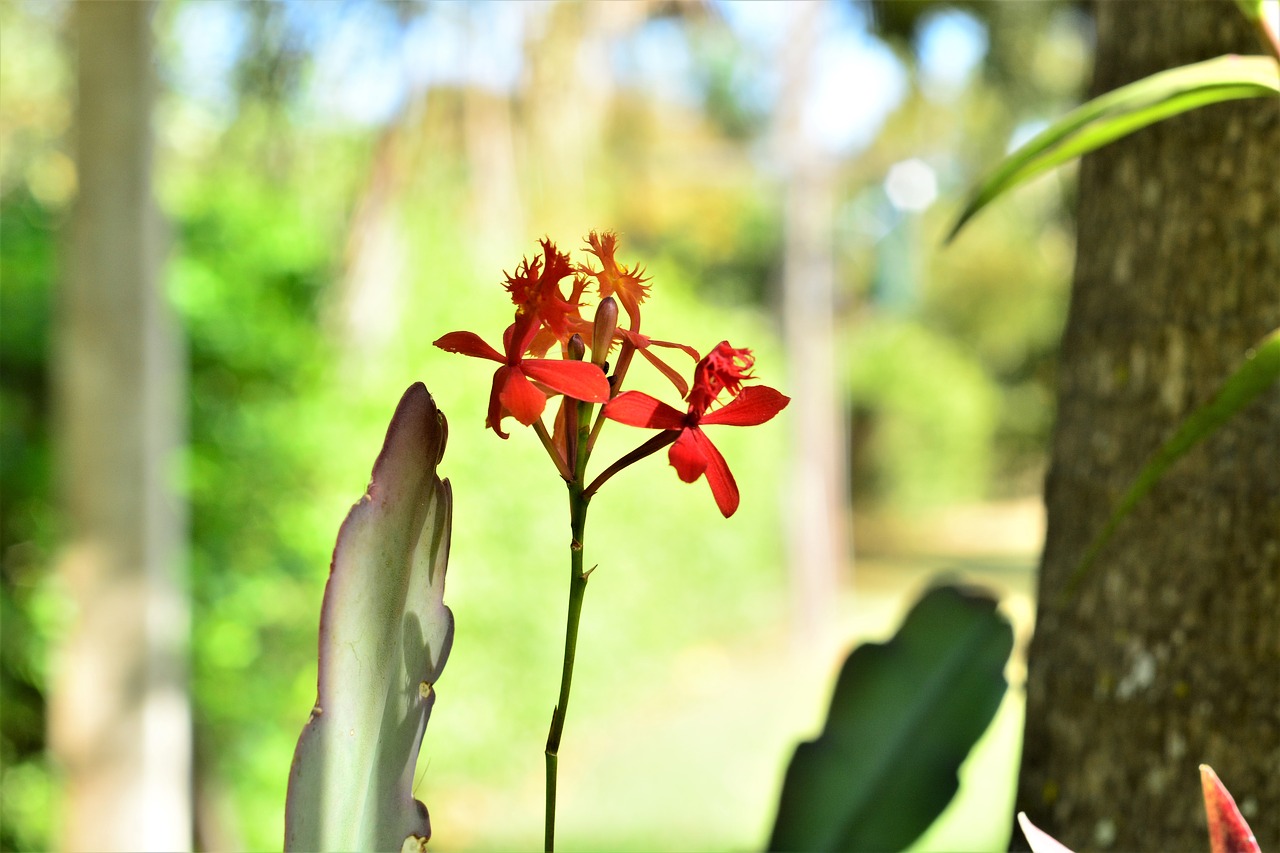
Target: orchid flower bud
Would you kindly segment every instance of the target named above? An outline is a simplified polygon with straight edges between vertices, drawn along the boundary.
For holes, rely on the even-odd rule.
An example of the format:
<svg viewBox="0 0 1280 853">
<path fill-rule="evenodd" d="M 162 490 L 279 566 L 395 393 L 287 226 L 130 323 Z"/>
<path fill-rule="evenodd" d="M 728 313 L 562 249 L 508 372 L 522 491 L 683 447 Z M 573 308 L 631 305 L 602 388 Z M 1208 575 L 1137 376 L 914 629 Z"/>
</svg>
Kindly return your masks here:
<svg viewBox="0 0 1280 853">
<path fill-rule="evenodd" d="M 575 333 L 570 338 L 567 344 L 567 355 L 569 359 L 576 361 L 583 361 L 586 351 L 586 346 L 581 336 Z"/>
<path fill-rule="evenodd" d="M 609 352 L 617 326 L 618 318 L 618 308 L 617 303 L 613 297 L 606 297 L 600 301 L 596 309 L 593 330 L 592 353 L 594 363 L 603 367 Z"/>
</svg>

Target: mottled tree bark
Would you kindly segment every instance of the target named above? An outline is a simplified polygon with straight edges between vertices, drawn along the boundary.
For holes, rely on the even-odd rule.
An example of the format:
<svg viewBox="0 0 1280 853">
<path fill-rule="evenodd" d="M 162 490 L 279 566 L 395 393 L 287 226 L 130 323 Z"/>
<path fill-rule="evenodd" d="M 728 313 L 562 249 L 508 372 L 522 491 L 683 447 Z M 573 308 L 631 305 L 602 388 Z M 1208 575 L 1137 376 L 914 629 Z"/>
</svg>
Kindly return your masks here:
<svg viewBox="0 0 1280 853">
<path fill-rule="evenodd" d="M 1075 595 L 1064 594 L 1067 577 L 1144 461 L 1191 410 L 1208 400 L 1251 345 L 1280 321 L 1280 100 L 1253 99 L 1205 108 L 1152 127 L 1086 158 L 1081 168 L 1077 265 L 1060 366 L 1059 409 L 1046 494 L 1048 529 L 1041 574 L 1037 629 L 1030 651 L 1026 732 L 1017 804 L 1033 821 L 1075 849 L 1204 850 L 1206 839 L 1197 764 L 1212 764 L 1241 805 L 1264 849 L 1280 847 L 1280 428 L 1280 388 L 1274 387 L 1179 462 L 1127 520 Z M 1097 4 L 1098 33 L 1094 96 L 1160 70 L 1232 52 L 1257 53 L 1259 43 L 1230 2 L 1142 2 Z"/>
<path fill-rule="evenodd" d="M 184 428 L 183 363 L 177 328 L 162 298 L 160 224 L 152 196 L 152 105 L 154 93 L 150 2 L 76 3 L 70 8 L 77 44 L 76 155 L 78 194 L 73 210 L 66 276 L 59 293 L 53 378 L 57 404 L 57 449 L 67 541 L 58 569 L 75 615 L 55 659 L 48 723 L 50 746 L 65 782 L 59 829 L 62 849 L 108 851 L 191 849 L 190 719 L 185 658 L 189 616 L 182 587 L 184 509 L 175 492 L 173 462 Z"/>
</svg>

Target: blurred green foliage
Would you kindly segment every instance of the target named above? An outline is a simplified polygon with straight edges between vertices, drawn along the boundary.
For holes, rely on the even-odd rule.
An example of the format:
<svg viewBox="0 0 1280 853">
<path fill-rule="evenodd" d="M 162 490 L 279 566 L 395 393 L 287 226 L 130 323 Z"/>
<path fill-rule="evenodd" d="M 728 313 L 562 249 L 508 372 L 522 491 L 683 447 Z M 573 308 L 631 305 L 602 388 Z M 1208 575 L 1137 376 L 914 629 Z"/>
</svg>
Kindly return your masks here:
<svg viewBox="0 0 1280 853">
<path fill-rule="evenodd" d="M 49 428 L 49 399 L 46 370 L 50 347 L 48 318 L 50 313 L 54 215 L 22 189 L 6 194 L 0 204 L 0 280 L 0 313 L 5 331 L 0 340 L 0 489 L 3 493 L 0 539 L 0 698 L 0 849 L 37 848 L 47 845 L 52 821 L 52 786 L 43 750 L 48 638 L 59 626 L 55 607 L 51 613 L 47 573 L 58 528 L 53 502 Z"/>
<path fill-rule="evenodd" d="M 46 21 L 30 20 L 10 4 L 0 6 L 0 27 L 6 48 L 0 51 L 0 99 L 4 120 L 0 122 L 0 849 L 47 849 L 55 826 L 57 793 L 43 747 L 48 641 L 64 623 L 48 574 L 58 533 L 49 429 L 51 403 L 46 372 L 51 353 L 50 322 L 64 201 L 69 187 L 70 162 L 61 144 L 69 109 L 62 91 L 67 78 L 58 40 Z"/>
<path fill-rule="evenodd" d="M 186 468 L 191 520 L 192 657 L 198 760 L 220 778 L 236 778 L 236 809 L 251 847 L 279 843 L 277 838 L 249 830 L 280 821 L 271 796 L 280 784 L 280 756 L 299 711 L 314 702 L 315 584 L 318 568 L 327 565 L 332 536 L 317 497 L 325 494 L 332 428 L 325 414 L 332 349 L 317 331 L 321 291 L 334 266 L 329 246 L 341 231 L 341 214 L 303 190 L 305 173 L 299 168 L 265 181 L 235 165 L 261 137 L 249 123 L 226 133 L 228 157 L 168 201 L 183 250 L 170 265 L 170 291 L 187 329 L 190 364 L 190 436 Z"/>
<path fill-rule="evenodd" d="M 711 18 L 675 18 L 689 33 L 695 100 L 619 85 L 585 126 L 563 109 L 576 58 L 610 4 L 561 4 L 529 38 L 532 71 L 491 126 L 494 95 L 448 81 L 415 93 L 391 122 L 372 128 L 309 112 L 303 96 L 319 53 L 308 17 L 344 13 L 307 4 L 253 4 L 224 99 L 186 91 L 178 73 L 182 4 L 170 4 L 156 17 L 168 87 L 158 103 L 157 191 L 171 227 L 167 290 L 185 329 L 189 366 L 189 446 L 177 469 L 190 504 L 191 661 L 197 748 L 198 843 L 259 849 L 279 846 L 289 757 L 314 698 L 317 614 L 334 536 L 349 506 L 361 495 L 395 401 L 411 381 L 424 380 L 452 424 L 442 473 L 453 480 L 456 515 L 448 600 L 457 617 L 458 637 L 424 746 L 420 799 L 466 796 L 538 775 L 562 643 L 567 515 L 561 483 L 532 436 L 521 430 L 504 444 L 482 428 L 491 370 L 430 347 L 441 333 L 468 328 L 497 343 L 511 309 L 499 283 L 544 232 L 575 253 L 589 228 L 617 228 L 625 263 L 644 262 L 654 279 L 645 332 L 707 349 L 723 338 L 756 349 L 761 380 L 785 390 L 788 366 L 777 330 L 775 283 L 781 266 L 781 193 L 767 147 L 771 105 L 755 98 L 762 59 Z M 999 45 L 1025 41 L 1068 56 L 1062 74 L 1018 80 L 1022 95 L 1009 102 L 1003 76 L 976 76 L 949 101 L 931 100 L 916 81 L 873 144 L 839 166 L 841 360 L 861 448 L 851 474 L 856 499 L 905 506 L 978 498 L 1034 483 L 1051 414 L 1052 351 L 1061 315 L 1070 232 L 1051 180 L 1031 188 L 939 256 L 936 243 L 951 210 L 895 215 L 854 201 L 879 195 L 887 167 L 909 155 L 923 158 L 936 170 L 944 198 L 1001 150 L 1018 124 L 1052 112 L 1078 87 L 1079 69 L 1069 61 L 1074 18 L 1054 19 L 1057 3 L 1017 24 L 1000 23 Z M 44 849 L 56 839 L 56 779 L 43 750 L 49 652 L 67 618 L 54 573 L 60 534 L 50 444 L 50 323 L 74 170 L 68 155 L 69 58 L 56 13 L 31 4 L 0 5 L 6 44 L 20 36 L 25 49 L 0 51 L 5 118 L 0 186 L 0 509 L 1 849 Z M 761 618 L 787 596 L 780 519 L 789 429 L 785 416 L 759 429 L 715 436 L 745 495 L 739 515 L 723 524 L 704 484 L 681 485 L 658 457 L 618 475 L 592 505 L 586 560 L 600 563 L 586 598 L 568 751 L 579 721 L 599 717 L 663 681 L 682 649 L 768 633 Z M 905 270 L 907 303 L 892 309 L 877 302 L 873 283 L 889 269 Z M 596 457 L 606 461 L 648 437 L 611 424 Z M 365 319 L 373 333 L 354 335 L 354 296 L 392 281 Z M 510 197 L 485 192 L 482 176 L 509 165 Z M 436 821 L 441 843 L 464 844 L 469 830 Z M 665 395 L 655 374 L 637 361 L 636 386 Z M 887 37 L 907 69 L 915 67 L 912 41 Z M 763 822 L 717 844 L 755 844 Z M 357 17 L 378 3 L 342 4 Z M 1005 16 L 982 3 L 974 15 Z"/>
<path fill-rule="evenodd" d="M 864 485 L 903 505 L 918 507 L 939 499 L 972 500 L 982 497 L 990 472 L 998 388 L 984 372 L 980 362 L 952 340 L 914 321 L 885 321 L 869 325 L 850 344 L 849 389 L 864 415 L 857 423 L 861 441 L 871 443 L 875 452 L 859 456 L 869 470 L 865 471 Z"/>
</svg>

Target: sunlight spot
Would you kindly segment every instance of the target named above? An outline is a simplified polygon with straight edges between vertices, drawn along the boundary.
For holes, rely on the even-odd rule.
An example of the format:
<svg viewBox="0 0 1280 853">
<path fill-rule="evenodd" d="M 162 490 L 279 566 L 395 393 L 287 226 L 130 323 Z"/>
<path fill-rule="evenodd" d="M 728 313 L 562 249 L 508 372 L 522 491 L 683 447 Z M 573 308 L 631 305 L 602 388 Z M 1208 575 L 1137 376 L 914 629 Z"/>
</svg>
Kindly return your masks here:
<svg viewBox="0 0 1280 853">
<path fill-rule="evenodd" d="M 931 100 L 946 100 L 952 98 L 964 88 L 973 72 L 987 53 L 988 41 L 986 28 L 978 19 L 968 12 L 953 9 L 930 15 L 920 25 L 916 48 L 919 63 L 922 91 Z"/>
<path fill-rule="evenodd" d="M 895 164 L 890 169 L 884 183 L 887 196 L 895 208 L 904 211 L 917 212 L 925 210 L 936 200 L 938 191 L 936 174 L 932 168 L 920 159 L 913 158 Z"/>
</svg>

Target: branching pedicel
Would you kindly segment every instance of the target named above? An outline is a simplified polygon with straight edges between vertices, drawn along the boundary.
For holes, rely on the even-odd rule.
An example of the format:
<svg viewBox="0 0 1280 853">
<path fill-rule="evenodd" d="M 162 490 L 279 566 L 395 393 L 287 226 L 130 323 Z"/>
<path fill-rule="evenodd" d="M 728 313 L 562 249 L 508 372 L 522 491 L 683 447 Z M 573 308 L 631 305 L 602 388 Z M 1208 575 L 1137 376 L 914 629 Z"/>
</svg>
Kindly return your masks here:
<svg viewBox="0 0 1280 853">
<path fill-rule="evenodd" d="M 522 261 L 513 275 L 507 273 L 505 287 L 516 307 L 514 321 L 503 333 L 501 352 L 470 331 L 449 332 L 434 343 L 443 350 L 496 361 L 485 425 L 505 440 L 502 421 L 509 416 L 534 429 L 567 486 L 571 519 L 570 592 L 561 683 L 546 746 L 545 850 L 554 848 L 557 757 L 568 705 L 579 621 L 588 572 L 583 570 L 583 547 L 587 507 L 598 490 L 620 470 L 669 445 L 668 459 L 681 479 L 690 484 L 705 476 L 719 510 L 727 519 L 739 506 L 739 491 L 728 465 L 702 428 L 713 425 L 750 426 L 767 422 L 787 405 L 790 398 L 767 386 L 746 386 L 754 360 L 750 352 L 721 341 L 703 357 L 689 345 L 650 338 L 641 333 L 641 307 L 650 289 L 640 265 L 629 268 L 616 261 L 617 235 L 593 232 L 585 239 L 600 268 L 574 263 L 548 239 L 541 240 L 541 256 Z M 607 420 L 660 432 L 608 466 L 592 480 L 587 479 L 587 468 L 599 431 Z M 684 411 L 638 391 L 623 391 L 624 381 L 636 352 L 659 370 L 685 401 Z M 681 350 L 695 362 L 692 386 L 654 348 Z M 584 295 L 592 285 L 600 298 L 592 318 L 583 317 Z M 543 420 L 548 398 L 562 396 L 550 430 Z M 612 374 L 608 375 L 610 350 L 619 347 Z M 619 303 L 628 320 L 626 327 L 619 325 Z M 554 349 L 560 358 L 546 357 Z"/>
</svg>

